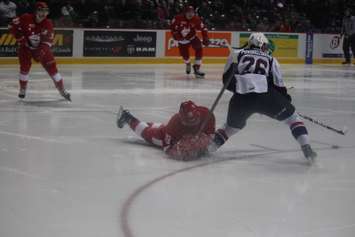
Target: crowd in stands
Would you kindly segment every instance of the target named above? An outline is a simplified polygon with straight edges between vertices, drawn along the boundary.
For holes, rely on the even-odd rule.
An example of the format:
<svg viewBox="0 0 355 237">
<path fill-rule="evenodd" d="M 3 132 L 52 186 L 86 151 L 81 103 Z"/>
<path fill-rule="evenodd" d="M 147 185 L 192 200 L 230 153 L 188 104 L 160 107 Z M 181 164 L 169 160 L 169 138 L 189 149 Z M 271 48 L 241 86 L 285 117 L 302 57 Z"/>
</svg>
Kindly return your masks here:
<svg viewBox="0 0 355 237">
<path fill-rule="evenodd" d="M 47 0 L 50 7 L 50 17 L 57 27 L 87 27 L 157 29 L 166 29 L 175 15 L 181 13 L 183 7 L 189 4 L 195 7 L 198 15 L 202 18 L 210 30 L 256 31 L 291 32 L 305 32 L 309 31 L 327 33 L 339 33 L 344 12 L 346 8 L 355 9 L 355 4 L 353 0 L 72 0 L 68 1 L 58 0 Z M 32 11 L 35 0 L 0 0 L 0 25 L 5 26 L 14 16 Z"/>
</svg>

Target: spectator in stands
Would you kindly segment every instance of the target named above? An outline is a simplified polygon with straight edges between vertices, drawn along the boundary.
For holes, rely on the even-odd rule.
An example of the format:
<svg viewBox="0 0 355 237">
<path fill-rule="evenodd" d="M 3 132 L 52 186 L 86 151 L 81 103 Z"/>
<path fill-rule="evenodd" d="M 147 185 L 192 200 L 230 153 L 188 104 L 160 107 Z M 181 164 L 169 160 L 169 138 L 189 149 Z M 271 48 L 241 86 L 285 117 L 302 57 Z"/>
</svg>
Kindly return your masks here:
<svg viewBox="0 0 355 237">
<path fill-rule="evenodd" d="M 28 0 L 17 0 L 17 15 L 19 15 L 19 16 L 24 14 L 30 11 L 31 4 L 30 4 Z"/>
<path fill-rule="evenodd" d="M 354 58 L 355 56 L 355 16 L 352 16 L 351 13 L 350 9 L 346 9 L 342 24 L 341 37 L 344 37 L 343 42 L 343 48 L 345 60 L 342 64 L 350 64 L 351 62 L 350 51 L 350 47 Z"/>
<path fill-rule="evenodd" d="M 7 26 L 9 22 L 10 23 L 12 19 L 16 17 L 16 13 L 17 5 L 13 2 L 8 0 L 4 0 L 0 2 L 0 25 L 5 26 Z"/>
<path fill-rule="evenodd" d="M 278 30 L 279 32 L 283 32 L 287 33 L 292 32 L 291 26 L 290 25 L 288 21 L 287 20 L 283 20 L 285 21 L 282 21 L 280 25 Z"/>
<path fill-rule="evenodd" d="M 74 25 L 73 23 L 75 20 L 77 16 L 77 15 L 70 1 L 67 1 L 65 5 L 61 8 L 61 12 L 62 18 L 61 16 L 61 21 L 63 25 L 64 26 L 68 27 L 72 27 Z"/>
</svg>

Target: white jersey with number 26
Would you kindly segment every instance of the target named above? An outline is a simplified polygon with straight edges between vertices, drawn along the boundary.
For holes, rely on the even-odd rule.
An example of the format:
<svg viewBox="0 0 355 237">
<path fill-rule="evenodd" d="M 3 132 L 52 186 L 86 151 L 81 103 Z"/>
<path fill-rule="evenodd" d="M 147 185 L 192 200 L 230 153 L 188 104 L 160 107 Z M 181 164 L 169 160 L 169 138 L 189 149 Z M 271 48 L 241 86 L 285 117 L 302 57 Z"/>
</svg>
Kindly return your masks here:
<svg viewBox="0 0 355 237">
<path fill-rule="evenodd" d="M 242 49 L 240 50 L 233 50 L 229 57 L 224 70 L 225 74 L 234 64 L 234 74 L 236 86 L 236 93 L 242 94 L 253 93 L 264 93 L 268 92 L 268 83 L 271 79 L 273 84 L 280 87 L 284 87 L 282 76 L 280 70 L 280 66 L 277 60 L 271 56 L 264 52 L 259 49 Z"/>
</svg>

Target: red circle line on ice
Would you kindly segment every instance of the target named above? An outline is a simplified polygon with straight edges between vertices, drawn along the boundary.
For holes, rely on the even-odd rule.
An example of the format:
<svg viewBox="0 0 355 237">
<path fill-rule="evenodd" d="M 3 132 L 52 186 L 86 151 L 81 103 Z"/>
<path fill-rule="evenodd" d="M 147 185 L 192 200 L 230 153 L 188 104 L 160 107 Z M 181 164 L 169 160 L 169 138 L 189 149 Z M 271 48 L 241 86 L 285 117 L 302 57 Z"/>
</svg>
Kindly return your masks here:
<svg viewBox="0 0 355 237">
<path fill-rule="evenodd" d="M 269 149 L 267 150 L 261 150 L 256 152 L 263 152 L 254 155 L 250 154 L 234 157 L 226 158 L 219 159 L 214 161 L 209 160 L 209 161 L 191 166 L 171 172 L 164 175 L 158 177 L 140 186 L 132 192 L 124 202 L 120 214 L 120 227 L 124 237 L 136 237 L 134 234 L 134 230 L 131 226 L 129 221 L 129 217 L 130 211 L 134 204 L 137 198 L 145 191 L 154 185 L 166 179 L 174 176 L 178 174 L 190 171 L 195 169 L 200 168 L 219 163 L 235 160 L 249 158 L 255 158 L 267 155 L 285 153 L 301 152 L 299 149 L 281 150 Z M 318 149 L 316 150 L 322 150 L 335 149 L 330 147 Z M 305 168 L 309 168 L 306 165 Z"/>
</svg>

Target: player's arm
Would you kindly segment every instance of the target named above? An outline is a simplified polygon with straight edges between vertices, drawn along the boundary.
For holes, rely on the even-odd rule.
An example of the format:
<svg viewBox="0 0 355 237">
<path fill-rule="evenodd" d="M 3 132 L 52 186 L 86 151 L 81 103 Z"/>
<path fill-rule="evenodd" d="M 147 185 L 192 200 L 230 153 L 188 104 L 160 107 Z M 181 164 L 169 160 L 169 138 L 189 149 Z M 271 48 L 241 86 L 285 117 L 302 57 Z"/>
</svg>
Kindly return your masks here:
<svg viewBox="0 0 355 237">
<path fill-rule="evenodd" d="M 234 76 L 236 72 L 237 65 L 237 61 L 239 56 L 239 51 L 235 50 L 233 50 L 230 54 L 228 58 L 224 68 L 223 78 L 223 82 L 224 86 L 228 81 L 230 81 L 228 85 L 227 86 L 227 90 L 228 90 L 234 93 L 236 89 L 235 86 L 236 86 L 236 82 Z M 234 78 L 231 80 L 229 80 L 231 76 L 232 77 Z"/>
<path fill-rule="evenodd" d="M 280 65 L 276 58 L 273 58 L 271 68 L 272 80 L 273 78 L 272 83 L 273 88 L 274 88 L 284 96 L 287 97 L 285 98 L 291 102 L 292 100 L 291 96 L 288 94 L 287 89 L 282 78 L 281 70 L 280 69 Z"/>
<path fill-rule="evenodd" d="M 40 46 L 47 46 L 52 47 L 54 36 L 54 31 L 52 22 L 49 20 L 48 19 L 44 27 L 41 32 L 40 39 Z"/>
<path fill-rule="evenodd" d="M 208 34 L 208 30 L 206 26 L 199 17 L 198 19 L 197 17 L 197 21 L 196 28 L 201 31 L 202 35 L 203 43 L 203 45 L 207 46 L 211 43 L 210 42 Z"/>
<path fill-rule="evenodd" d="M 19 44 L 23 43 L 24 39 L 24 37 L 22 33 L 22 26 L 21 28 L 22 18 L 20 17 L 15 17 L 8 26 L 8 28 L 10 32 L 15 38 L 18 44 Z"/>
<path fill-rule="evenodd" d="M 174 39 L 178 41 L 180 41 L 184 39 L 184 38 L 179 30 L 179 21 L 177 17 L 175 17 L 172 21 L 172 23 L 170 27 L 171 31 L 171 33 Z"/>
</svg>

